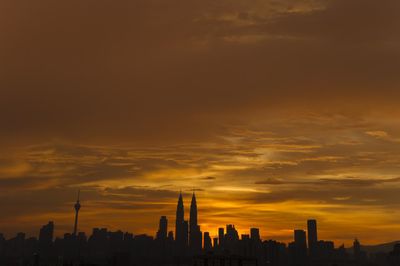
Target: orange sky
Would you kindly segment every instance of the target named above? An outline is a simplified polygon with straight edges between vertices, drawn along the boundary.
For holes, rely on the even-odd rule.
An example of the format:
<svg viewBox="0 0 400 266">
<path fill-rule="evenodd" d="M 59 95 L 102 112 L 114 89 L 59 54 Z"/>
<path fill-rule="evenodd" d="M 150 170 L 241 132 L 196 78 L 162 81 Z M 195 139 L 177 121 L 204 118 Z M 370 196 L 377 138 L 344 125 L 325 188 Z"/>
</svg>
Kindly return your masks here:
<svg viewBox="0 0 400 266">
<path fill-rule="evenodd" d="M 0 230 L 10 237 L 20 230 L 36 236 L 40 226 L 54 219 L 58 236 L 72 230 L 73 204 L 78 188 L 82 189 L 81 229 L 90 232 L 92 227 L 99 226 L 139 233 L 155 233 L 160 215 L 167 215 L 172 228 L 179 189 L 184 192 L 185 207 L 189 206 L 191 189 L 197 188 L 200 225 L 214 235 L 218 227 L 233 222 L 243 234 L 252 226 L 260 227 L 263 238 L 290 241 L 294 228 L 305 228 L 307 218 L 317 218 L 320 238 L 348 244 L 357 236 L 363 243 L 375 243 L 400 239 L 399 207 L 400 171 L 400 89 L 400 34 L 399 1 L 348 0 L 260 1 L 203 1 L 119 0 L 19 1 L 5 0 L 0 3 L 0 204 Z"/>
</svg>

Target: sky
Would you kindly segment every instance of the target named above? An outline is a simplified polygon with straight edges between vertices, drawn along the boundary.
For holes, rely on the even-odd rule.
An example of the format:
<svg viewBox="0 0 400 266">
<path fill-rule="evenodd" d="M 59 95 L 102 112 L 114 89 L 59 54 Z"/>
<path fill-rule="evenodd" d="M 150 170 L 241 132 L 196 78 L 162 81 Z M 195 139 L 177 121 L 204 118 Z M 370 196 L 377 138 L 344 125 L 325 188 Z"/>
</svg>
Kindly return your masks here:
<svg viewBox="0 0 400 266">
<path fill-rule="evenodd" d="M 400 2 L 396 0 L 279 0 L 168 0 L 59 0 L 1 0 L 0 5 L 0 221 L 0 229 L 8 238 L 20 231 L 36 236 L 41 225 L 54 220 L 57 235 L 72 231 L 77 190 L 81 188 L 80 230 L 90 233 L 93 226 L 154 235 L 161 215 L 167 216 L 172 231 L 179 190 L 183 193 L 187 219 L 192 189 L 196 190 L 201 229 L 216 236 L 217 228 L 233 222 L 241 233 L 248 233 L 250 227 L 259 227 L 263 238 L 288 242 L 292 240 L 294 229 L 306 229 L 306 219 L 317 218 L 320 238 L 350 245 L 356 236 L 365 245 L 400 240 L 400 106 L 400 34 Z"/>
</svg>

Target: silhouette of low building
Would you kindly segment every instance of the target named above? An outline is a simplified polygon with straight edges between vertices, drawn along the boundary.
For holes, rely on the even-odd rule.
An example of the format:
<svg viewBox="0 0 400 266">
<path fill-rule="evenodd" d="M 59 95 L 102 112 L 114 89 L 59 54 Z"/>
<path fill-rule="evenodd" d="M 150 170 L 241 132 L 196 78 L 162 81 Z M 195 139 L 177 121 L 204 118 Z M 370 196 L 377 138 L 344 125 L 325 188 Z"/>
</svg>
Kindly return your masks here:
<svg viewBox="0 0 400 266">
<path fill-rule="evenodd" d="M 264 261 L 266 266 L 282 266 L 287 265 L 288 260 L 287 253 L 286 245 L 283 243 L 278 242 L 273 240 L 267 240 L 269 241 L 264 241 L 262 244 L 263 255 Z"/>
<path fill-rule="evenodd" d="M 398 243 L 393 247 L 393 251 L 390 252 L 388 256 L 388 264 L 391 266 L 399 266 L 400 264 L 400 243 Z"/>
</svg>

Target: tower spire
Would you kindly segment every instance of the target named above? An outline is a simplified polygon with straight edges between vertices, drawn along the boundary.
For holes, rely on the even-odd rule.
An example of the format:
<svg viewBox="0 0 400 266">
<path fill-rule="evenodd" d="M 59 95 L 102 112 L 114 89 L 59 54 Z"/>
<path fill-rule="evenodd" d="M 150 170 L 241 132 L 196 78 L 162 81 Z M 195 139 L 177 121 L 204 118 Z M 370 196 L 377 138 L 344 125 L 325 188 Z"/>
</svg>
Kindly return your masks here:
<svg viewBox="0 0 400 266">
<path fill-rule="evenodd" d="M 195 190 L 193 187 L 193 191 L 190 209 L 190 228 L 189 243 L 191 250 L 192 254 L 198 254 L 201 252 L 202 244 L 202 234 L 200 230 L 200 226 L 198 224 L 198 215 L 197 204 L 196 199 Z"/>
<path fill-rule="evenodd" d="M 197 205 L 195 191 L 193 190 L 192 198 L 191 202 L 190 213 L 190 223 L 191 229 L 194 229 L 197 225 Z"/>
<path fill-rule="evenodd" d="M 184 214 L 184 207 L 183 200 L 182 191 L 180 191 L 177 207 L 176 214 L 175 235 L 175 237 L 179 252 L 184 252 L 185 249 L 185 245 L 187 245 L 187 227 L 185 227 Z"/>
<path fill-rule="evenodd" d="M 78 227 L 78 217 L 79 211 L 81 207 L 80 202 L 80 188 L 78 191 L 78 195 L 77 200 L 74 206 L 75 212 L 75 217 L 74 228 L 73 235 L 76 236 Z"/>
</svg>

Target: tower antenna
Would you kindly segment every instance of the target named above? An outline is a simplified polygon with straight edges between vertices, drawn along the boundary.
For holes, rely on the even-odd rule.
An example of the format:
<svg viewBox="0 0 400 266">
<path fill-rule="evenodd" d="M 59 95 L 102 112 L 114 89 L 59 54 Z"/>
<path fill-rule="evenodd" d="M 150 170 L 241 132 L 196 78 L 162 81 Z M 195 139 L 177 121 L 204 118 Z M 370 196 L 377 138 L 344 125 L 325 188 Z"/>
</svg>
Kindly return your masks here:
<svg viewBox="0 0 400 266">
<path fill-rule="evenodd" d="M 80 188 L 78 191 L 78 195 L 77 200 L 74 206 L 75 212 L 75 217 L 74 228 L 73 235 L 76 236 L 78 227 L 78 217 L 79 211 L 81 207 L 80 202 Z"/>
</svg>

